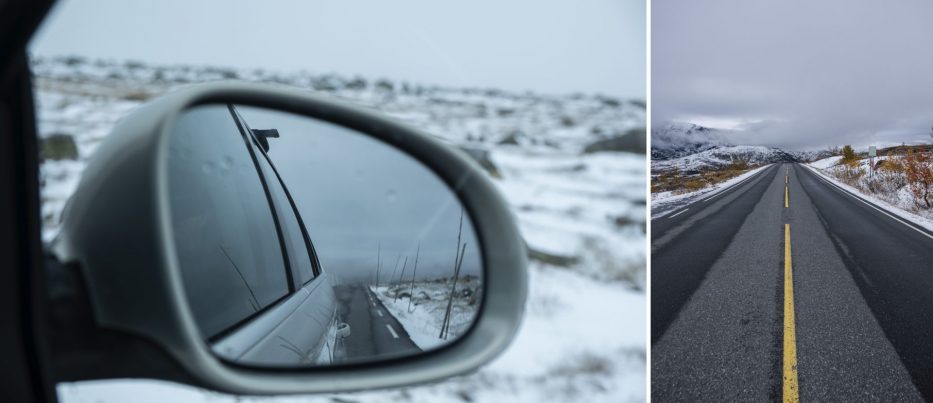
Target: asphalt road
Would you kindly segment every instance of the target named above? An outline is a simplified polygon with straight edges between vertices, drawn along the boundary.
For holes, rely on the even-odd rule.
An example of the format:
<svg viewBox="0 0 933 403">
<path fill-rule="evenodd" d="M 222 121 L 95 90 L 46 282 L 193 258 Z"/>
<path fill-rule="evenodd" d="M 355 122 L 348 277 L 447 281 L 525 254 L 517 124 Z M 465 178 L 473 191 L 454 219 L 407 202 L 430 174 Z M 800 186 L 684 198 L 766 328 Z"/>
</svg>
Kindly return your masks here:
<svg viewBox="0 0 933 403">
<path fill-rule="evenodd" d="M 824 180 L 801 165 L 785 164 L 770 167 L 744 182 L 709 199 L 699 201 L 652 221 L 651 291 L 652 397 L 654 401 L 774 401 L 797 393 L 803 401 L 919 401 L 933 399 L 933 234 L 899 221 Z"/>
<path fill-rule="evenodd" d="M 386 309 L 375 295 L 364 286 L 356 285 L 344 285 L 334 287 L 338 302 L 338 313 L 343 320 L 350 325 L 351 335 L 343 340 L 347 360 L 353 362 L 364 362 L 393 357 L 416 354 L 421 351 L 398 321 Z"/>
</svg>

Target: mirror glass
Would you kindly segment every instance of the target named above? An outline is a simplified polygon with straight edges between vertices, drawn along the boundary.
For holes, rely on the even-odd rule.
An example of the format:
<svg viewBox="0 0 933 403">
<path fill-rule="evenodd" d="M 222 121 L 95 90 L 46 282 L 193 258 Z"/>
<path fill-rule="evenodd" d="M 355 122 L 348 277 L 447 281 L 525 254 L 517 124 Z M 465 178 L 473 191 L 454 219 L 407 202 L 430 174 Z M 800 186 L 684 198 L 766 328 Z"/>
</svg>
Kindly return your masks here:
<svg viewBox="0 0 933 403">
<path fill-rule="evenodd" d="M 193 317 L 212 351 L 227 361 L 256 366 L 314 366 L 366 362 L 417 354 L 454 341 L 469 329 L 479 311 L 483 291 L 481 253 L 471 220 L 451 188 L 425 165 L 403 152 L 371 136 L 318 119 L 275 110 L 232 104 L 211 104 L 191 108 L 177 118 L 170 139 L 168 161 L 169 198 L 176 257 Z"/>
</svg>

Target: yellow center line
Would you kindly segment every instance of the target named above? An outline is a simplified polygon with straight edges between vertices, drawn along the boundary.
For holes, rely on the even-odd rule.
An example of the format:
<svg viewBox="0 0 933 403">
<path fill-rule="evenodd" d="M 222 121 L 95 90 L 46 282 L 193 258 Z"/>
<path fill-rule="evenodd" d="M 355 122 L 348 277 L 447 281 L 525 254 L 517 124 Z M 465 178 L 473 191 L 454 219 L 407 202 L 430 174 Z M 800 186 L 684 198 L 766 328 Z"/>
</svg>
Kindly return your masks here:
<svg viewBox="0 0 933 403">
<path fill-rule="evenodd" d="M 785 223 L 784 277 L 784 326 L 783 349 L 783 402 L 799 402 L 799 394 L 797 372 L 796 343 L 792 266 L 790 235 L 790 225 Z"/>
<path fill-rule="evenodd" d="M 785 186 L 785 200 L 784 207 L 786 208 L 790 207 L 789 206 L 788 188 L 789 187 Z"/>
</svg>

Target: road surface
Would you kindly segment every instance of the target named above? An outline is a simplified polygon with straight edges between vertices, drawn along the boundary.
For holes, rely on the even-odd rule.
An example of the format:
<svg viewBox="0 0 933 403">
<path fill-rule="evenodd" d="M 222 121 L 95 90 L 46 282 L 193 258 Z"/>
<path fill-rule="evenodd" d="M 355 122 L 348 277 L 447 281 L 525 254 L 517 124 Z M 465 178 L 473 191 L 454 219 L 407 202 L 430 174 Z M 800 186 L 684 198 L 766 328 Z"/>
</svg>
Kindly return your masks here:
<svg viewBox="0 0 933 403">
<path fill-rule="evenodd" d="M 408 334 L 398 321 L 385 308 L 379 300 L 367 287 L 359 285 L 343 285 L 334 287 L 338 302 L 338 313 L 340 318 L 350 325 L 351 335 L 343 340 L 347 361 L 363 362 L 403 355 L 411 355 L 421 351 L 410 338 Z"/>
<path fill-rule="evenodd" d="M 933 234 L 894 218 L 837 187 L 799 164 L 779 164 L 764 170 L 748 180 L 709 199 L 699 201 L 652 221 L 651 284 L 652 399 L 659 401 L 757 401 L 798 398 L 804 401 L 919 401 L 933 399 Z"/>
</svg>

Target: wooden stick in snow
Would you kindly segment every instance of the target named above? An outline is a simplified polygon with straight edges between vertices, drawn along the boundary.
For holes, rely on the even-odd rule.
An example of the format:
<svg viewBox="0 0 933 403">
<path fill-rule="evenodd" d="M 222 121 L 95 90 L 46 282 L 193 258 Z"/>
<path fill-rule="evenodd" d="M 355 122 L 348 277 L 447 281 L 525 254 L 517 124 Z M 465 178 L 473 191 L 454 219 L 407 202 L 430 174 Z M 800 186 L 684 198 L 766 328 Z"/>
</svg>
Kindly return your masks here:
<svg viewBox="0 0 933 403">
<path fill-rule="evenodd" d="M 418 260 L 420 253 L 420 241 L 416 252 L 416 256 L 414 264 L 412 278 L 410 288 L 410 293 L 409 302 L 407 310 L 410 314 L 411 310 L 411 304 L 413 299 L 414 293 L 413 289 L 414 287 L 415 280 L 417 268 Z"/>
</svg>

